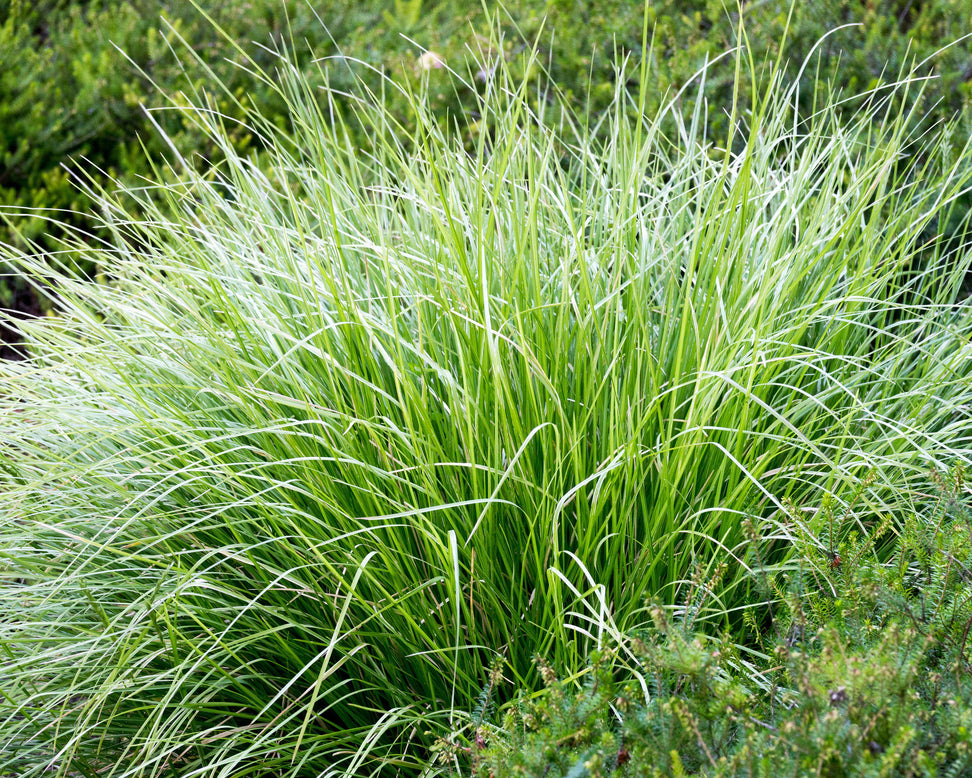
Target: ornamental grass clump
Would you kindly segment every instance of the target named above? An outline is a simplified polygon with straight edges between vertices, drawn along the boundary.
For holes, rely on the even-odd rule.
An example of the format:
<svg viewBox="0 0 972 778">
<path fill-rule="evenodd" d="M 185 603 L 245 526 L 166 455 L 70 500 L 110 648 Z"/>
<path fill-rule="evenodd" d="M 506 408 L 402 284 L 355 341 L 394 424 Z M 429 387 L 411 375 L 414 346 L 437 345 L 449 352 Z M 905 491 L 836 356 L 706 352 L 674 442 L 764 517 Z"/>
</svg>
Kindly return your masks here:
<svg viewBox="0 0 972 778">
<path fill-rule="evenodd" d="M 970 459 L 971 319 L 959 293 L 970 255 L 927 238 L 968 188 L 967 157 L 948 159 L 942 129 L 913 138 L 897 100 L 922 84 L 910 78 L 874 90 L 858 120 L 842 127 L 834 118 L 838 96 L 822 95 L 812 116 L 795 116 L 798 94 L 776 78 L 751 107 L 728 106 L 730 137 L 706 137 L 706 102 L 685 90 L 657 114 L 643 115 L 650 57 L 598 128 L 571 114 L 555 96 L 513 81 L 503 60 L 487 64 L 478 115 L 444 129 L 428 113 L 423 91 L 409 92 L 415 131 L 398 127 L 375 95 L 360 94 L 353 116 L 304 84 L 283 56 L 275 73 L 261 75 L 290 106 L 291 135 L 250 113 L 262 155 L 241 158 L 204 94 L 182 111 L 220 147 L 221 164 L 202 173 L 190 149 L 172 148 L 167 183 L 98 194 L 110 242 L 66 245 L 111 282 L 91 285 L 11 247 L 1 253 L 43 288 L 56 288 L 57 316 L 20 323 L 31 358 L 3 365 L 0 398 L 0 571 L 0 775 L 310 776 L 421 771 L 438 736 L 455 731 L 498 665 L 517 685 L 540 686 L 535 654 L 559 668 L 582 668 L 591 649 L 652 619 L 648 600 L 703 629 L 746 638 L 746 610 L 766 599 L 759 576 L 787 567 L 797 515 L 786 506 L 817 504 L 872 475 L 857 504 L 893 523 L 920 501 L 909 488 L 934 463 Z M 697 581 L 712 582 L 692 614 L 677 611 Z M 367 128 L 374 146 L 366 155 L 348 142 L 350 125 Z"/>
</svg>

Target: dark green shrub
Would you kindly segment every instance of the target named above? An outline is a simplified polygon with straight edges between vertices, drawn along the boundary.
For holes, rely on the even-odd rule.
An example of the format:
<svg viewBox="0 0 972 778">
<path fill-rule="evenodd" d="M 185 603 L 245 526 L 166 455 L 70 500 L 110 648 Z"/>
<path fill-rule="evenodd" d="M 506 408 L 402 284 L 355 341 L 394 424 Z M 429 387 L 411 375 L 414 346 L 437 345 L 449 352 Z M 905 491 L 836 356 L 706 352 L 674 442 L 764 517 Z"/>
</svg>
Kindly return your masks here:
<svg viewBox="0 0 972 778">
<path fill-rule="evenodd" d="M 476 59 L 499 55 L 482 49 L 491 24 L 478 7 L 408 2 L 329 4 L 319 12 L 297 0 L 258 0 L 249 4 L 216 4 L 209 20 L 188 0 L 97 0 L 33 3 L 3 0 L 0 15 L 0 203 L 31 217 L 16 219 L 16 232 L 0 231 L 0 240 L 44 239 L 48 217 L 63 208 L 79 212 L 73 221 L 86 227 L 89 200 L 72 185 L 62 165 L 79 166 L 86 173 L 113 172 L 129 179 L 149 171 L 140 144 L 156 159 L 166 154 L 141 109 L 166 106 L 165 96 L 200 88 L 219 94 L 215 107 L 233 115 L 232 98 L 246 100 L 283 123 L 285 112 L 271 91 L 238 65 L 248 56 L 265 68 L 273 59 L 272 47 L 288 43 L 299 65 L 313 56 L 336 58 L 327 68 L 333 87 L 352 90 L 360 77 L 373 85 L 367 67 L 407 81 L 417 79 L 416 44 L 438 52 L 451 67 L 475 81 Z M 891 1 L 829 0 L 821 4 L 796 4 L 789 20 L 788 70 L 793 77 L 822 35 L 845 23 L 861 25 L 829 35 L 821 46 L 821 72 L 856 92 L 874 85 L 882 74 L 897 74 L 913 56 L 922 59 L 964 34 L 972 5 L 968 0 Z M 611 101 L 620 58 L 641 56 L 644 9 L 637 3 L 522 0 L 507 7 L 505 58 L 513 57 L 537 37 L 552 81 L 578 104 L 589 105 L 594 116 Z M 683 87 L 704 61 L 736 44 L 738 14 L 720 0 L 666 1 L 651 4 L 647 18 L 655 46 L 645 88 L 649 110 L 657 105 L 665 92 Z M 939 118 L 968 107 L 972 88 L 972 41 L 965 40 L 932 59 L 927 67 L 942 76 L 925 97 Z M 788 4 L 759 2 L 746 10 L 747 38 L 755 62 L 775 57 L 787 26 Z M 430 91 L 435 108 L 444 118 L 474 111 L 474 96 L 440 72 L 432 73 L 441 88 Z M 710 119 L 715 129 L 724 128 L 732 93 L 732 61 L 727 60 L 709 76 Z M 183 149 L 194 143 L 203 160 L 214 154 L 201 133 L 178 125 L 181 120 L 172 113 L 154 115 Z M 179 51 L 185 44 L 199 56 L 198 63 L 168 51 L 173 42 Z M 405 101 L 389 93 L 393 109 L 406 116 Z M 812 66 L 805 71 L 807 101 L 813 96 L 808 81 L 818 74 Z M 241 150 L 253 139 L 241 128 L 236 133 Z M 116 49 L 124 50 L 133 63 L 126 63 Z M 624 88 L 643 86 L 631 81 Z"/>
<path fill-rule="evenodd" d="M 880 546 L 891 524 L 885 519 L 869 535 L 860 535 L 852 504 L 840 512 L 822 508 L 798 542 L 805 561 L 787 577 L 770 584 L 781 592 L 773 619 L 762 620 L 764 634 L 748 648 L 695 633 L 683 614 L 653 608 L 655 628 L 650 634 L 632 638 L 612 651 L 595 652 L 585 677 L 559 682 L 552 668 L 541 666 L 546 691 L 511 703 L 498 724 L 478 714 L 472 718 L 468 748 L 442 743 L 441 755 L 468 762 L 477 776 L 626 776 L 709 775 L 965 775 L 972 767 L 972 645 L 972 518 L 961 466 L 933 478 L 937 499 L 909 516 L 891 548 Z"/>
</svg>

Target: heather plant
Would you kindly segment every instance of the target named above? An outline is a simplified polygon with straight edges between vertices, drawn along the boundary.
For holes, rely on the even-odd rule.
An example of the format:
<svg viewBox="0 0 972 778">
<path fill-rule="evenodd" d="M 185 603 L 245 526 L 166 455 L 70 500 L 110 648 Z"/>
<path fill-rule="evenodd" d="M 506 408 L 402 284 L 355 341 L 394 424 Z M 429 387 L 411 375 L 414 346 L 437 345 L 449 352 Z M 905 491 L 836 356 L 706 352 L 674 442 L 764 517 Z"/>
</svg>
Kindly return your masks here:
<svg viewBox="0 0 972 778">
<path fill-rule="evenodd" d="M 829 559 L 817 547 L 825 522 L 812 521 L 796 545 L 807 555 L 779 579 L 778 619 L 767 624 L 761 640 L 767 653 L 741 651 L 734 642 L 694 633 L 679 612 L 655 606 L 651 630 L 624 639 L 609 651 L 595 652 L 586 670 L 563 680 L 547 665 L 544 692 L 518 697 L 499 715 L 470 718 L 464 730 L 440 744 L 439 753 L 476 776 L 658 776 L 681 775 L 759 776 L 800 775 L 853 776 L 964 775 L 971 766 L 972 686 L 968 637 L 972 614 L 972 519 L 962 465 L 942 476 L 933 470 L 934 501 L 909 516 L 890 550 L 883 533 L 845 540 Z"/>
<path fill-rule="evenodd" d="M 412 114 L 405 125 L 364 87 L 340 104 L 282 55 L 273 72 L 254 71 L 288 108 L 290 132 L 239 102 L 263 154 L 242 155 L 233 143 L 233 124 L 203 90 L 181 114 L 219 150 L 217 167 L 201 171 L 175 141 L 152 185 L 92 190 L 109 240 L 64 242 L 111 283 L 87 284 L 37 250 L 0 249 L 41 290 L 57 287 L 56 316 L 18 323 L 31 358 L 0 367 L 1 575 L 0 770 L 19 775 L 204 776 L 418 774 L 479 700 L 482 719 L 509 694 L 499 675 L 528 690 L 553 672 L 580 674 L 592 653 L 664 615 L 700 634 L 722 635 L 745 684 L 763 683 L 744 653 L 801 541 L 830 551 L 795 506 L 827 504 L 864 538 L 873 514 L 903 527 L 931 464 L 970 459 L 970 318 L 959 292 L 969 253 L 924 235 L 948 218 L 969 185 L 942 132 L 910 135 L 914 116 L 898 111 L 899 99 L 924 84 L 907 73 L 872 94 L 872 111 L 847 125 L 836 120 L 838 98 L 822 90 L 811 118 L 799 118 L 800 87 L 778 78 L 746 108 L 733 105 L 726 136 L 709 136 L 704 81 L 649 112 L 645 88 L 633 96 L 620 89 L 597 128 L 531 79 L 497 61 L 479 97 L 480 133 L 456 139 L 429 109 L 428 76 L 399 93 Z M 732 54 L 740 85 L 755 72 L 740 49 Z M 352 127 L 369 130 L 371 153 L 356 149 Z M 651 58 L 644 56 L 637 79 L 647 85 Z"/>
</svg>

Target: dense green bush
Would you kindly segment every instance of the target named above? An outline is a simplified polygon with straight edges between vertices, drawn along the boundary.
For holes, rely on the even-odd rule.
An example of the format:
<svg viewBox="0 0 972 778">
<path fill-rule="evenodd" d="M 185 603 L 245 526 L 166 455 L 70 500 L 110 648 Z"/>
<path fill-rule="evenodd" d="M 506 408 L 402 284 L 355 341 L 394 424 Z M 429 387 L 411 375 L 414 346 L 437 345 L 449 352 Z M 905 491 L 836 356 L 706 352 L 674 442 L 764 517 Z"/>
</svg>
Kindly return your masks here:
<svg viewBox="0 0 972 778">
<path fill-rule="evenodd" d="M 0 84 L 0 138 L 3 142 L 0 175 L 4 202 L 25 208 L 90 210 L 90 201 L 70 183 L 62 164 L 74 158 L 82 175 L 101 172 L 131 180 L 150 169 L 141 145 L 145 144 L 150 157 L 159 158 L 166 150 L 145 114 L 146 107 L 172 138 L 206 161 L 216 152 L 203 133 L 185 124 L 179 112 L 155 110 L 186 101 L 183 95 L 220 83 L 213 108 L 240 117 L 233 100 L 257 105 L 282 122 L 283 106 L 270 90 L 241 66 L 246 59 L 261 67 L 275 60 L 268 48 L 294 37 L 296 63 L 307 64 L 311 45 L 322 57 L 334 52 L 322 23 L 306 4 L 276 0 L 214 5 L 205 16 L 188 0 L 162 4 L 153 0 L 35 4 L 14 1 L 0 8 L 4 52 L 20 51 L 21 57 L 5 56 Z M 16 228 L 30 238 L 46 231 L 43 220 L 17 221 Z M 339 37 L 345 26 L 369 20 L 369 14 L 330 17 Z M 244 127 L 229 127 L 237 149 L 245 150 L 253 137 Z M 85 226 L 92 223 L 78 214 Z M 61 222 L 70 216 L 58 213 Z M 195 60 L 184 55 L 193 51 Z M 172 45 L 182 53 L 176 57 Z"/>
<path fill-rule="evenodd" d="M 150 170 L 142 145 L 155 160 L 167 153 L 141 108 L 162 108 L 181 91 L 208 89 L 218 94 L 215 108 L 240 117 L 232 102 L 237 99 L 284 123 L 287 115 L 277 95 L 242 66 L 249 57 L 262 67 L 273 67 L 273 48 L 287 43 L 306 78 L 317 77 L 311 56 L 330 57 L 325 78 L 337 89 L 355 91 L 359 78 L 377 89 L 379 73 L 413 85 L 418 77 L 418 46 L 433 50 L 460 73 L 483 56 L 490 25 L 479 6 L 416 0 L 310 5 L 298 0 L 204 4 L 227 37 L 222 37 L 189 0 L 47 0 L 41 3 L 1 0 L 0 15 L 0 204 L 14 219 L 14 230 L 0 225 L 0 241 L 40 240 L 42 248 L 57 249 L 58 221 L 92 230 L 91 201 L 71 180 L 71 168 L 81 175 L 117 175 L 130 184 Z M 823 3 L 795 4 L 790 22 L 789 72 L 793 77 L 820 36 L 839 25 L 854 22 L 861 26 L 831 34 L 820 48 L 822 75 L 857 92 L 870 86 L 882 75 L 899 73 L 911 55 L 921 59 L 967 32 L 971 0 L 926 0 L 922 2 L 829 0 Z M 638 3 L 522 0 L 508 5 L 502 56 L 514 57 L 539 35 L 543 61 L 552 79 L 575 105 L 589 105 L 594 120 L 613 98 L 619 58 L 640 56 L 644 13 Z M 646 84 L 629 81 L 628 88 L 645 88 L 648 109 L 658 108 L 666 92 L 683 87 L 706 59 L 736 43 L 738 14 L 719 0 L 663 0 L 651 4 L 647 18 L 657 45 Z M 935 117 L 947 116 L 968 106 L 972 73 L 972 41 L 966 40 L 934 58 L 928 66 L 942 77 L 925 95 Z M 788 5 L 778 0 L 751 4 L 746 10 L 751 56 L 758 62 L 775 56 L 788 19 Z M 461 87 L 440 71 L 432 74 L 431 104 L 439 118 L 453 117 L 476 132 L 476 64 Z M 219 153 L 202 133 L 184 125 L 178 112 L 153 114 L 182 149 L 193 149 L 201 165 L 217 160 Z M 724 129 L 732 96 L 732 63 L 728 61 L 709 75 L 710 120 L 715 130 Z M 0 305 L 36 312 L 39 301 L 19 279 L 0 279 Z M 200 57 L 185 67 L 168 49 L 189 45 Z M 385 93 L 390 110 L 407 118 L 407 103 L 392 90 Z M 254 138 L 245 127 L 232 129 L 237 150 L 245 150 Z M 816 66 L 806 70 L 805 108 L 809 109 Z M 354 141 L 368 146 L 367 133 L 359 133 Z M 133 60 L 126 64 L 115 47 Z"/>
<path fill-rule="evenodd" d="M 772 586 L 780 592 L 773 619 L 760 626 L 759 642 L 766 650 L 741 653 L 733 642 L 695 633 L 688 609 L 653 608 L 654 630 L 595 653 L 587 671 L 564 682 L 541 660 L 547 690 L 531 698 L 524 696 L 498 717 L 488 704 L 474 711 L 462 736 L 439 742 L 440 761 L 469 767 L 480 778 L 715 775 L 734 776 L 868 776 L 967 775 L 972 768 L 972 516 L 963 466 L 928 485 L 940 495 L 928 511 L 911 514 L 890 550 L 883 541 L 889 522 L 875 516 L 880 529 L 867 537 L 851 532 L 831 546 L 856 510 L 853 499 L 837 518 L 827 506 L 818 506 L 808 535 L 800 535 L 798 563 L 786 574 L 773 574 Z M 503 672 L 498 668 L 483 700 L 494 696 Z M 702 582 L 693 592 L 709 593 Z"/>
</svg>

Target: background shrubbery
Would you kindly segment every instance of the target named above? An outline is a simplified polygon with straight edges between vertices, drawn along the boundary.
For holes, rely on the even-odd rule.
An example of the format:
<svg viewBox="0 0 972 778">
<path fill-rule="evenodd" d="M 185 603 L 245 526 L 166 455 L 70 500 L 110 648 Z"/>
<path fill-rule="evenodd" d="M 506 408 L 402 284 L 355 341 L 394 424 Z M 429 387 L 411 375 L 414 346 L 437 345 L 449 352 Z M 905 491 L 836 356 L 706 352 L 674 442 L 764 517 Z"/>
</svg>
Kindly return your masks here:
<svg viewBox="0 0 972 778">
<path fill-rule="evenodd" d="M 275 56 L 267 49 L 286 44 L 306 78 L 317 78 L 311 56 L 333 57 L 324 71 L 335 88 L 351 91 L 360 77 L 377 89 L 379 73 L 403 82 L 418 80 L 418 47 L 434 50 L 457 71 L 500 52 L 484 52 L 490 24 L 477 4 L 399 0 L 370 3 L 306 3 L 301 0 L 203 3 L 211 21 L 188 0 L 48 0 L 41 2 L 1 0 L 0 11 L 0 204 L 16 214 L 13 229 L 0 223 L 1 241 L 35 240 L 53 250 L 62 227 L 50 224 L 50 217 L 90 230 L 91 200 L 70 181 L 70 170 L 102 179 L 101 171 L 132 182 L 151 170 L 144 152 L 158 160 L 166 151 L 143 111 L 182 102 L 179 93 L 205 90 L 217 93 L 216 108 L 236 116 L 235 98 L 283 124 L 288 120 L 280 98 L 241 64 L 248 57 L 261 67 L 271 67 Z M 806 109 L 811 108 L 810 79 L 820 74 L 856 92 L 874 85 L 882 74 L 897 74 L 911 57 L 922 59 L 968 32 L 971 0 L 829 0 L 795 5 L 790 23 L 790 76 L 821 36 L 846 23 L 861 25 L 829 36 L 821 47 L 821 70 L 807 69 Z M 615 89 L 617 60 L 640 54 L 644 15 L 639 3 L 519 0 L 507 5 L 503 57 L 514 58 L 540 35 L 541 57 L 553 81 L 575 105 L 589 106 L 593 119 L 608 105 Z M 647 91 L 649 109 L 657 107 L 666 91 L 683 87 L 707 57 L 735 45 L 738 14 L 719 0 L 664 0 L 652 3 L 647 15 L 656 43 Z M 966 40 L 929 60 L 927 70 L 941 76 L 924 97 L 934 119 L 967 109 L 972 91 L 972 41 Z M 786 1 L 762 1 L 746 8 L 750 52 L 756 62 L 775 57 L 789 15 Z M 432 72 L 431 106 L 439 117 L 455 116 L 474 133 L 478 129 L 473 89 L 457 90 L 443 73 Z M 186 125 L 178 112 L 152 114 L 182 149 L 192 149 L 204 165 L 219 155 L 202 131 Z M 732 96 L 732 62 L 727 61 L 709 76 L 710 120 L 715 130 L 724 129 Z M 20 278 L 0 278 L 0 305 L 36 314 L 45 306 Z M 385 97 L 391 111 L 408 121 L 405 98 L 389 90 Z M 240 152 L 253 145 L 253 135 L 244 127 L 235 127 L 231 133 Z M 195 63 L 173 55 L 168 46 L 191 47 L 199 59 Z M 366 147 L 370 141 L 363 132 L 355 139 Z M 132 58 L 126 64 L 116 47 Z"/>
</svg>

